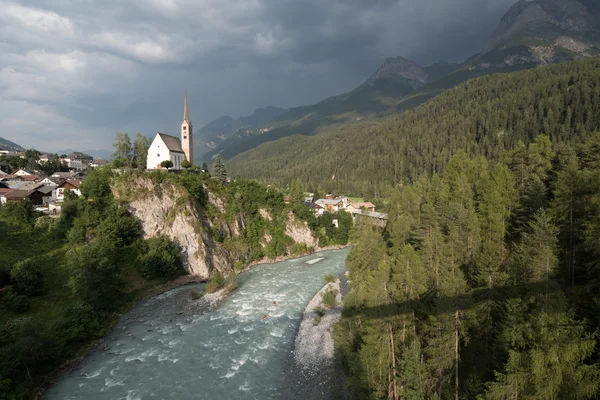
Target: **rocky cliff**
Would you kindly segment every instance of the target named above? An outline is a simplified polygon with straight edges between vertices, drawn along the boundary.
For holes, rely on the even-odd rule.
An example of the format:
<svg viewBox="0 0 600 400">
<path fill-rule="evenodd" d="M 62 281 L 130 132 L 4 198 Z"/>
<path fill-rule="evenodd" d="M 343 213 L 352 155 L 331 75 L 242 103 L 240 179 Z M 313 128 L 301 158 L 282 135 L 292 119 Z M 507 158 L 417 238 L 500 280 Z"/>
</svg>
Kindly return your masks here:
<svg viewBox="0 0 600 400">
<path fill-rule="evenodd" d="M 248 260 L 250 255 L 245 249 L 233 248 L 225 243 L 232 242 L 241 237 L 247 228 L 247 217 L 239 212 L 232 217 L 226 218 L 226 200 L 204 187 L 206 205 L 191 196 L 186 189 L 170 181 L 156 182 L 144 176 L 136 176 L 118 184 L 113 185 L 112 190 L 116 198 L 127 202 L 131 213 L 140 220 L 146 238 L 164 235 L 170 238 L 180 247 L 182 263 L 188 272 L 206 280 L 215 269 L 227 275 L 231 272 L 235 263 L 241 260 Z M 292 238 L 294 243 L 303 243 L 310 247 L 316 247 L 316 241 L 306 223 L 296 220 L 290 212 L 285 223 L 285 233 Z M 267 210 L 260 210 L 261 217 L 267 220 L 273 219 Z"/>
<path fill-rule="evenodd" d="M 486 45 L 482 53 L 476 56 L 468 64 L 470 69 L 508 68 L 523 68 L 571 61 L 582 58 L 592 57 L 599 54 L 600 44 L 598 40 L 598 21 L 591 12 L 592 8 L 577 0 L 521 0 L 511 7 L 501 20 L 492 36 Z"/>
</svg>

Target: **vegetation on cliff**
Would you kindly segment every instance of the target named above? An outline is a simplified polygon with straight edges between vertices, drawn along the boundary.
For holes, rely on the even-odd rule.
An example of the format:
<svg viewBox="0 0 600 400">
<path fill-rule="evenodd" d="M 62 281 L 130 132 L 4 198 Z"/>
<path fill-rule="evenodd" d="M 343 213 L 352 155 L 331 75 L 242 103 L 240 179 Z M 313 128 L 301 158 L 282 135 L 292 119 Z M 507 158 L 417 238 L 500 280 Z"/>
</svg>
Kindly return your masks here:
<svg viewBox="0 0 600 400">
<path fill-rule="evenodd" d="M 594 134 L 583 144 L 553 146 L 547 136 L 540 136 L 527 147 L 521 142 L 499 155 L 500 161 L 490 163 L 482 156 L 469 158 L 463 150 L 453 156 L 442 173 L 418 177 L 414 183 L 393 191 L 388 225 L 383 235 L 363 225 L 355 233 L 356 242 L 347 259 L 351 289 L 345 300 L 344 315 L 336 333 L 337 345 L 349 374 L 349 383 L 357 398 L 381 399 L 468 398 L 493 399 L 522 398 L 548 399 L 591 398 L 598 394 L 600 377 L 598 361 L 597 328 L 600 317 L 598 287 L 600 280 L 598 265 L 600 250 L 600 134 Z"/>
</svg>

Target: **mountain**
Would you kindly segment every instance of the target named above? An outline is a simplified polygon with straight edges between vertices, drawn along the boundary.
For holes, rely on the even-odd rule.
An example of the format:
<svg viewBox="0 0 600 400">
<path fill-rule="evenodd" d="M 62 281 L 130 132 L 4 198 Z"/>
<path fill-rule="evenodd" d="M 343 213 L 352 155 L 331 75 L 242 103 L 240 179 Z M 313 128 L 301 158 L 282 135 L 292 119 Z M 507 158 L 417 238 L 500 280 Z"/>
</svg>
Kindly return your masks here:
<svg viewBox="0 0 600 400">
<path fill-rule="evenodd" d="M 483 69 L 494 67 L 509 67 L 519 65 L 527 67 L 559 63 L 600 55 L 600 24 L 596 16 L 600 8 L 597 1 L 585 0 L 521 0 L 511 7 L 501 20 L 485 47 L 482 53 L 472 58 L 468 64 L 468 68 Z"/>
<path fill-rule="evenodd" d="M 295 134 L 312 135 L 319 134 L 333 128 L 347 123 L 384 116 L 394 112 L 402 105 L 404 99 L 426 85 L 430 80 L 428 69 L 436 79 L 446 71 L 453 71 L 458 65 L 445 63 L 424 68 L 413 61 L 400 57 L 386 59 L 379 69 L 363 83 L 352 91 L 339 95 L 330 97 L 314 105 L 291 108 L 273 120 L 265 129 L 240 132 L 238 135 L 232 135 L 204 156 L 210 158 L 219 152 L 225 158 L 230 158 L 263 143 Z"/>
<path fill-rule="evenodd" d="M 216 119 L 207 124 L 198 130 L 195 135 L 196 142 L 194 151 L 202 158 L 201 155 L 213 149 L 237 131 L 241 129 L 256 129 L 264 126 L 286 111 L 286 109 L 270 106 L 257 109 L 250 116 L 242 117 L 235 119 L 230 116 L 223 116 Z"/>
<path fill-rule="evenodd" d="M 349 124 L 324 134 L 313 136 L 295 135 L 263 144 L 233 158 L 226 163 L 232 176 L 260 179 L 272 183 L 286 184 L 292 179 L 300 178 L 309 190 L 353 194 L 369 197 L 386 194 L 392 186 L 415 180 L 422 174 L 430 175 L 443 169 L 452 155 L 462 148 L 468 155 L 497 159 L 503 149 L 512 148 L 520 142 L 529 143 L 539 134 L 546 134 L 553 140 L 567 143 L 582 141 L 585 136 L 600 130 L 600 59 L 592 59 L 504 74 L 489 75 L 465 82 L 437 96 L 419 107 L 385 119 Z"/>
<path fill-rule="evenodd" d="M 25 149 L 19 145 L 13 142 L 8 140 L 1 137 L 0 138 L 0 150 L 22 151 L 26 150 Z"/>
</svg>

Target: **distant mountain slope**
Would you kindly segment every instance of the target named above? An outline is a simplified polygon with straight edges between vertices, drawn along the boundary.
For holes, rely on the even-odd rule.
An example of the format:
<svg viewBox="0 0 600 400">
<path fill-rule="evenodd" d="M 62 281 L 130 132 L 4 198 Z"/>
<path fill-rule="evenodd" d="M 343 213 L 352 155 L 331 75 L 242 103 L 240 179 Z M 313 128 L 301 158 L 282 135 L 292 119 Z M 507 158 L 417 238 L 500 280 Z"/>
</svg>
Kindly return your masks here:
<svg viewBox="0 0 600 400">
<path fill-rule="evenodd" d="M 240 129 L 256 129 L 265 126 L 274 119 L 286 111 L 286 109 L 270 106 L 262 108 L 256 109 L 252 115 L 235 119 L 229 116 L 224 116 L 220 117 L 197 130 L 195 134 L 195 141 L 194 150 L 200 159 L 204 153 L 213 149 Z"/>
<path fill-rule="evenodd" d="M 0 150 L 1 150 L 24 151 L 25 149 L 19 145 L 13 142 L 8 140 L 1 137 L 0 138 Z"/>
<path fill-rule="evenodd" d="M 412 61 L 401 57 L 387 59 L 377 71 L 362 84 L 350 92 L 328 98 L 313 105 L 292 108 L 273 120 L 268 130 L 257 132 L 246 131 L 225 140 L 211 152 L 207 156 L 219 153 L 225 158 L 229 158 L 263 143 L 295 134 L 314 135 L 336 126 L 371 118 L 384 116 L 396 111 L 405 98 L 426 85 L 430 79 L 428 69 L 436 78 L 456 68 L 456 64 L 442 63 L 424 68 Z"/>
<path fill-rule="evenodd" d="M 393 185 L 415 179 L 422 173 L 431 174 L 442 169 L 453 154 L 461 148 L 472 156 L 482 155 L 488 158 L 498 158 L 503 148 L 512 148 L 521 140 L 527 143 L 541 133 L 549 135 L 554 141 L 575 142 L 600 129 L 600 60 L 592 59 L 507 74 L 497 74 L 468 81 L 438 96 L 419 107 L 389 119 L 345 125 L 325 134 L 311 137 L 296 135 L 265 144 L 239 155 L 228 161 L 228 170 L 235 176 L 254 178 L 280 184 L 288 183 L 292 178 L 301 178 L 310 190 L 341 192 L 371 197 L 383 193 Z"/>
<path fill-rule="evenodd" d="M 208 156 L 218 153 L 228 159 L 262 144 L 296 134 L 309 136 L 323 134 L 349 123 L 380 118 L 414 108 L 442 92 L 469 79 L 500 72 L 510 72 L 552 64 L 561 63 L 600 55 L 600 34 L 598 28 L 600 24 L 600 0 L 520 0 L 503 17 L 482 52 L 471 57 L 461 64 L 437 63 L 427 67 L 421 67 L 411 61 L 400 57 L 387 59 L 380 69 L 359 87 L 347 93 L 329 98 L 311 106 L 293 108 L 272 121 L 272 129 L 259 131 L 245 131 L 240 135 L 234 135 L 215 148 Z"/>
</svg>

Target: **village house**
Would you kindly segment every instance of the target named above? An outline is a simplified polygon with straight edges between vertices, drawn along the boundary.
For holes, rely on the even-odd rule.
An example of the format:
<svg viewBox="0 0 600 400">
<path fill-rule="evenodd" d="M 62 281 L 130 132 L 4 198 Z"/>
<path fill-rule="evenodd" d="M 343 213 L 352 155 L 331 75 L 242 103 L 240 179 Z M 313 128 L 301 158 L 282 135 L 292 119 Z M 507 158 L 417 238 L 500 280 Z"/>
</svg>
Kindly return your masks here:
<svg viewBox="0 0 600 400">
<path fill-rule="evenodd" d="M 20 176 L 25 176 L 34 175 L 36 174 L 32 171 L 31 171 L 24 169 L 20 169 L 13 173 L 13 175 Z"/>
<path fill-rule="evenodd" d="M 328 195 L 326 199 L 319 199 L 314 203 L 313 210 L 318 214 L 316 215 L 321 215 L 326 212 L 333 213 L 346 208 L 348 202 L 347 198 L 343 197 L 338 198 L 334 198 Z"/>
<path fill-rule="evenodd" d="M 92 162 L 90 165 L 90 167 L 92 167 L 96 168 L 105 166 L 108 162 L 107 160 L 102 159 L 98 157 L 96 157 Z"/>
<path fill-rule="evenodd" d="M 41 204 L 47 205 L 52 202 L 53 197 L 53 193 L 56 188 L 56 186 L 52 185 L 53 186 L 47 185 L 49 186 L 44 185 L 46 186 L 40 186 L 34 190 L 42 194 L 42 202 Z"/>
<path fill-rule="evenodd" d="M 5 162 L 0 160 L 0 173 L 2 173 L 6 174 L 10 173 L 10 166 L 9 164 Z"/>
<path fill-rule="evenodd" d="M 68 167 L 73 169 L 80 170 L 87 169 L 94 160 L 92 156 L 79 152 L 73 152 L 67 157 L 68 161 Z"/>
<path fill-rule="evenodd" d="M 347 207 L 346 206 L 346 211 L 352 213 L 357 211 L 366 210 L 370 212 L 374 212 L 375 210 L 375 205 L 374 205 L 370 202 L 359 202 L 355 203 L 349 203 Z"/>
<path fill-rule="evenodd" d="M 70 191 L 80 197 L 81 193 L 79 189 L 81 184 L 81 180 L 73 180 L 69 179 L 57 186 L 53 191 L 52 200 L 56 202 L 60 202 L 64 201 L 65 193 L 66 190 L 70 190 Z"/>
<path fill-rule="evenodd" d="M 43 194 L 35 190 L 28 191 L 26 190 L 20 190 L 16 189 L 9 192 L 3 195 L 3 199 L 1 200 L 3 203 L 14 201 L 21 201 L 29 199 L 34 205 L 39 205 L 43 204 Z"/>
<path fill-rule="evenodd" d="M 46 185 L 52 186 L 56 186 L 60 184 L 66 180 L 64 179 L 51 176 L 50 177 L 46 177 L 40 181 L 41 184 Z"/>
<path fill-rule="evenodd" d="M 51 175 L 51 178 L 69 179 L 74 179 L 80 175 L 80 173 L 76 172 L 56 172 Z"/>
</svg>

